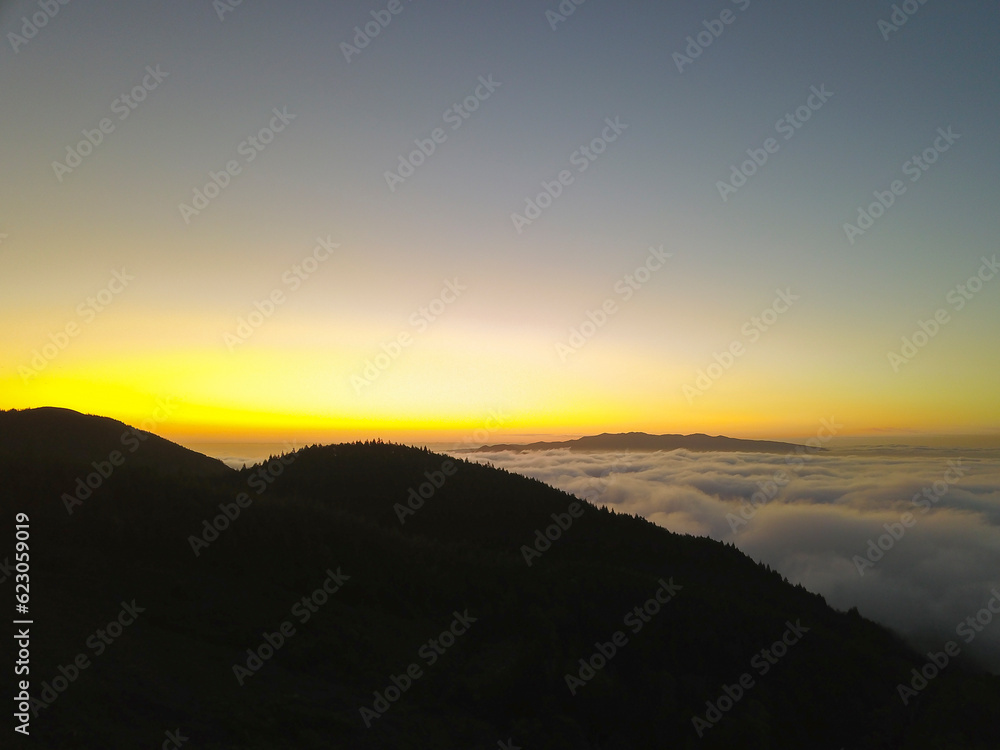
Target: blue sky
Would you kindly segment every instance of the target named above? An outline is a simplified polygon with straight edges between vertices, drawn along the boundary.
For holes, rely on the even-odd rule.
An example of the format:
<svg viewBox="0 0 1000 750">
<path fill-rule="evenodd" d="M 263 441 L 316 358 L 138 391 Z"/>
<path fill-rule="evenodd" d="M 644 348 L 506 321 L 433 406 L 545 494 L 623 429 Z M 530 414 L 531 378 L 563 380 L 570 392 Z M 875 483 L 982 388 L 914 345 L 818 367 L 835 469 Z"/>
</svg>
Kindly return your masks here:
<svg viewBox="0 0 1000 750">
<path fill-rule="evenodd" d="M 34 2 L 0 2 L 3 184 L 0 188 L 4 406 L 65 405 L 125 418 L 145 415 L 156 396 L 175 396 L 187 405 L 166 429 L 194 434 L 233 433 L 256 419 L 273 438 L 307 428 L 323 434 L 410 434 L 464 429 L 493 407 L 507 408 L 516 431 L 589 432 L 605 428 L 799 435 L 828 411 L 842 414 L 853 430 L 996 432 L 1000 410 L 991 389 L 998 362 L 994 331 L 1000 299 L 989 281 L 912 360 L 894 371 L 886 357 L 997 251 L 997 4 L 925 2 L 897 31 L 879 31 L 893 12 L 891 2 L 848 7 L 816 2 L 613 3 L 587 0 L 554 29 L 545 14 L 560 4 L 402 2 L 386 17 L 388 3 L 245 2 L 222 15 L 210 0 L 184 3 L 69 3 L 23 44 L 14 38 L 41 6 Z M 333 238 L 340 250 L 233 354 L 223 339 L 315 244 L 317 236 Z M 74 316 L 74 307 L 125 266 L 137 281 L 32 378 L 19 369 Z M 469 289 L 360 394 L 351 381 L 390 339 L 410 330 L 409 317 L 456 277 Z M 556 348 L 659 245 L 672 257 L 573 357 L 559 358 Z M 693 403 L 683 392 L 771 301 L 778 289 L 791 289 L 801 299 Z M 853 245 L 843 228 L 898 179 L 906 189 Z M 510 219 L 566 169 L 573 182 L 520 233 Z M 439 127 L 445 137 L 410 177 L 390 191 L 385 177 Z M 778 149 L 725 201 L 717 186 L 771 138 Z M 234 159 L 240 171 L 196 217 L 179 209 Z M 105 117 L 114 129 L 68 174 L 53 169 Z M 948 128 L 958 135 L 914 183 L 904 169 Z M 582 172 L 573 156 L 606 131 L 608 117 L 626 126 Z M 349 63 L 342 49 L 374 15 L 392 19 Z M 455 130 L 446 112 L 482 88 L 481 78 L 498 83 Z M 792 132 L 775 126 L 822 88 L 833 93 Z M 120 98 L 148 79 L 147 66 L 167 74 L 122 120 Z M 713 26 L 722 33 L 680 72 L 674 56 Z M 258 153 L 246 140 L 271 124 L 275 109 L 289 113 L 289 123 Z"/>
</svg>

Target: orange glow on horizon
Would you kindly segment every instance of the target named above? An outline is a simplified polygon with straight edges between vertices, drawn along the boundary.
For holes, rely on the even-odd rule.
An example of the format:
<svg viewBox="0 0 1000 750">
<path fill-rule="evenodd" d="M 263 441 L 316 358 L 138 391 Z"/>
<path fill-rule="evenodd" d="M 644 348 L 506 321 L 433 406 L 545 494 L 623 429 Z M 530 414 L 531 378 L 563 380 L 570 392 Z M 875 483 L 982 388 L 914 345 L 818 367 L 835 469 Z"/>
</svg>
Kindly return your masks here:
<svg viewBox="0 0 1000 750">
<path fill-rule="evenodd" d="M 555 359 L 542 336 L 532 339 L 520 331 L 521 345 L 501 335 L 497 349 L 485 346 L 480 335 L 463 331 L 426 340 L 420 349 L 410 349 L 364 387 L 352 387 L 372 353 L 371 346 L 354 346 L 317 330 L 317 339 L 292 346 L 253 341 L 232 353 L 219 344 L 185 347 L 178 341 L 162 341 L 160 349 L 121 354 L 96 339 L 92 350 L 67 349 L 36 376 L 26 380 L 13 373 L 0 378 L 1 408 L 62 407 L 121 420 L 176 441 L 274 442 L 323 443 L 375 438 L 411 443 L 432 442 L 487 443 L 518 442 L 613 432 L 694 433 L 764 439 L 807 438 L 816 434 L 824 418 L 843 425 L 837 436 L 909 434 L 997 434 L 1000 403 L 976 397 L 993 389 L 990 372 L 969 372 L 965 389 L 939 389 L 931 400 L 920 390 L 920 381 L 889 377 L 873 378 L 867 390 L 858 393 L 835 372 L 806 369 L 795 378 L 749 364 L 718 379 L 700 395 L 688 399 L 683 387 L 693 381 L 692 369 L 675 364 L 672 353 L 644 358 L 631 349 L 596 342 L 565 364 Z M 286 331 L 275 331 L 272 336 L 281 341 Z"/>
</svg>

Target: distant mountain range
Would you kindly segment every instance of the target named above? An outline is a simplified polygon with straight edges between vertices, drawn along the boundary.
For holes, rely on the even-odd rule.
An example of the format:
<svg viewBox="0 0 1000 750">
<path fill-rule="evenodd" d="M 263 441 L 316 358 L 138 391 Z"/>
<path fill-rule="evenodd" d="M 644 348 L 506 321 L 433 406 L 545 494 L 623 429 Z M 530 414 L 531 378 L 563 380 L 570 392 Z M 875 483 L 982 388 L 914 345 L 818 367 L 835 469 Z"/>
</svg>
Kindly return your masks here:
<svg viewBox="0 0 1000 750">
<path fill-rule="evenodd" d="M 785 453 L 807 450 L 813 452 L 826 449 L 814 448 L 784 442 L 740 439 L 722 436 L 711 436 L 699 433 L 687 435 L 675 434 L 654 435 L 641 432 L 603 433 L 598 435 L 582 437 L 574 440 L 512 444 L 483 445 L 474 452 L 519 451 L 536 451 L 562 449 L 577 451 L 634 451 L 639 452 L 668 451 L 680 449 L 701 452 L 711 451 L 730 452 Z"/>
<path fill-rule="evenodd" d="M 1000 678 L 978 672 L 954 657 L 940 670 L 889 631 L 851 611 L 844 613 L 728 544 L 668 531 L 646 520 L 601 508 L 534 480 L 475 462 L 381 441 L 308 447 L 239 471 L 151 435 L 129 452 L 131 428 L 115 421 L 64 410 L 0 411 L 0 514 L 12 539 L 16 513 L 26 514 L 30 556 L 30 682 L 33 747 L 130 748 L 167 745 L 173 732 L 205 748 L 397 750 L 531 748 L 558 750 L 652 749 L 823 750 L 996 750 Z M 12 571 L 15 554 L 9 542 L 0 548 L 3 571 Z M 14 597 L 13 572 L 3 572 L 0 587 Z"/>
</svg>

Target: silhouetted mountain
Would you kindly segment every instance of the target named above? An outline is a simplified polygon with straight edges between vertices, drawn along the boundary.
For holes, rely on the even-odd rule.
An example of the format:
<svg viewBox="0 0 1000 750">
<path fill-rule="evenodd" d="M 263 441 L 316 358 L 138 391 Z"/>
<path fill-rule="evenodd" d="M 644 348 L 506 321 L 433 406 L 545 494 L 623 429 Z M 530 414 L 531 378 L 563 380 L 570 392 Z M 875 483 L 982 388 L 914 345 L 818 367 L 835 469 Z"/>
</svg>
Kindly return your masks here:
<svg viewBox="0 0 1000 750">
<path fill-rule="evenodd" d="M 904 706 L 897 691 L 927 659 L 855 611 L 843 613 L 727 544 L 671 532 L 638 517 L 622 515 L 501 469 L 381 441 L 306 448 L 241 471 L 209 473 L 155 472 L 128 459 L 70 513 L 60 498 L 78 479 L 70 463 L 31 462 L 0 451 L 4 519 L 28 513 L 31 531 L 31 695 L 57 697 L 32 720 L 32 738 L 46 748 L 123 748 L 159 746 L 176 729 L 199 748 L 489 748 L 506 747 L 588 750 L 661 748 L 848 749 L 996 748 L 1000 678 L 972 673 L 955 659 Z M 116 630 L 107 625 L 128 607 L 142 608 L 134 623 Z M 716 721 L 699 736 L 691 717 Z M 87 656 L 88 666 L 71 671 L 78 653 Z"/>
<path fill-rule="evenodd" d="M 207 476 L 220 476 L 233 472 L 223 462 L 190 450 L 147 431 L 129 426 L 109 418 L 82 414 L 69 409 L 53 407 L 0 411 L 0 452 L 15 460 L 20 459 L 26 462 L 57 462 L 85 467 L 94 462 L 107 462 L 115 450 L 133 466 L 155 467 L 159 471 Z"/>
<path fill-rule="evenodd" d="M 808 451 L 815 452 L 823 449 L 776 441 L 739 439 L 722 436 L 710 436 L 699 433 L 689 435 L 673 434 L 653 435 L 641 432 L 607 433 L 564 441 L 546 441 L 523 444 L 508 444 L 484 445 L 474 452 L 519 451 L 532 451 L 562 449 L 577 451 L 667 451 L 679 449 L 702 452 L 711 451 L 784 453 Z"/>
</svg>

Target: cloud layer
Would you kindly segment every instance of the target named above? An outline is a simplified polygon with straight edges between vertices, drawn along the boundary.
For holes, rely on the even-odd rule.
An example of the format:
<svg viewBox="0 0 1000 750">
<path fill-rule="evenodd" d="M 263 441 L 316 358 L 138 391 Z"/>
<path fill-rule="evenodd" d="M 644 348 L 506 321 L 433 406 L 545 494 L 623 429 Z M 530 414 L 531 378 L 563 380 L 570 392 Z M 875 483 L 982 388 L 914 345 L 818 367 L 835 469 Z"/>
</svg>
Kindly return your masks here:
<svg viewBox="0 0 1000 750">
<path fill-rule="evenodd" d="M 1000 454 L 996 450 L 917 448 L 910 446 L 884 446 L 799 455 L 671 452 L 644 453 L 502 452 L 471 456 L 532 477 L 621 512 L 637 514 L 674 531 L 730 541 L 752 557 L 771 566 L 791 581 L 823 595 L 838 610 L 856 606 L 862 614 L 891 627 L 919 648 L 940 650 L 949 639 L 957 642 L 964 653 L 1000 675 L 1000 614 L 980 612 L 990 603 L 1000 610 L 1000 552 Z"/>
</svg>

